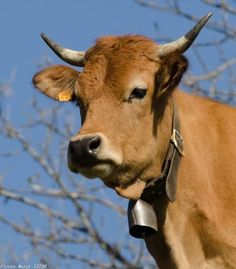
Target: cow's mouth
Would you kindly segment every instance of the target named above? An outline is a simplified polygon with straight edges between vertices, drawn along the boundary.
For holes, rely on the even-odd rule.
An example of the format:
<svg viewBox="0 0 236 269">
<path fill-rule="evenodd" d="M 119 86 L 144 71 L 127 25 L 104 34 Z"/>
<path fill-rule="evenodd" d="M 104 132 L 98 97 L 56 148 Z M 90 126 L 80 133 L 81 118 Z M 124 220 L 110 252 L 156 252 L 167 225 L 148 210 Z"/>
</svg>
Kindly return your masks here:
<svg viewBox="0 0 236 269">
<path fill-rule="evenodd" d="M 92 161 L 83 161 L 75 163 L 70 163 L 69 161 L 68 165 L 71 171 L 75 173 L 79 173 L 89 178 L 96 178 L 98 177 L 104 179 L 108 177 L 109 177 L 112 172 L 114 167 L 114 163 L 112 161 L 106 160 L 99 160 L 95 159 Z"/>
<path fill-rule="evenodd" d="M 82 169 L 91 168 L 100 164 L 102 164 L 105 162 L 97 160 L 93 160 L 91 161 L 85 161 L 79 162 L 75 165 L 79 168 Z"/>
</svg>

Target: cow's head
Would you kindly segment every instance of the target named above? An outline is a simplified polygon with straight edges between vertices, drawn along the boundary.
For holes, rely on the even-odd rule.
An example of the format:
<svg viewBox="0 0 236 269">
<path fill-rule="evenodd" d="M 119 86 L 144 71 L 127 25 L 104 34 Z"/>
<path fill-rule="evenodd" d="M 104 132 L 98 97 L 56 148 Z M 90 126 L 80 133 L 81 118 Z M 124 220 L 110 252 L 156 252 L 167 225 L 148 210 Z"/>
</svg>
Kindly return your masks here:
<svg viewBox="0 0 236 269">
<path fill-rule="evenodd" d="M 58 65 L 47 68 L 35 75 L 33 79 L 34 86 L 50 97 L 60 101 L 77 101 L 81 113 L 82 125 L 80 131 L 71 138 L 68 149 L 68 163 L 71 171 L 81 173 L 89 178 L 100 177 L 106 185 L 115 189 L 119 194 L 128 198 L 138 199 L 146 183 L 160 173 L 161 165 L 166 153 L 171 132 L 171 119 L 172 115 L 169 97 L 178 84 L 184 72 L 187 68 L 187 60 L 181 55 L 192 43 L 210 15 L 203 18 L 194 28 L 183 37 L 174 42 L 165 45 L 159 46 L 149 39 L 135 35 L 116 37 L 111 36 L 99 39 L 94 46 L 85 53 L 64 49 L 43 35 L 48 45 L 65 61 L 74 65 L 83 66 L 82 73 L 69 67 Z"/>
</svg>

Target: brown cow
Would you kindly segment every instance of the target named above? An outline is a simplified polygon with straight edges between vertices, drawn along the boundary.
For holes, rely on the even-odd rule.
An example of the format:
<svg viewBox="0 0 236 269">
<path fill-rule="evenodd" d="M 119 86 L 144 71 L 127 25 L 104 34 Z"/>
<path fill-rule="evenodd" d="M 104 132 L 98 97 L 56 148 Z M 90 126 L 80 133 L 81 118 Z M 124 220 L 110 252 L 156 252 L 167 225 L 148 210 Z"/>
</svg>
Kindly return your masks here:
<svg viewBox="0 0 236 269">
<path fill-rule="evenodd" d="M 142 36 L 131 35 L 118 37 L 110 36 L 99 39 L 96 44 L 85 53 L 64 49 L 43 35 L 44 40 L 63 60 L 71 64 L 84 67 L 81 73 L 69 67 L 58 65 L 47 68 L 35 75 L 33 82 L 38 89 L 50 97 L 60 101 L 77 101 L 81 110 L 82 126 L 79 132 L 71 139 L 68 150 L 68 164 L 72 171 L 81 173 L 89 178 L 100 177 L 107 186 L 114 189 L 121 196 L 134 200 L 139 199 L 148 183 L 162 173 L 164 161 L 171 142 L 174 108 L 175 103 L 184 143 L 184 157 L 179 146 L 175 143 L 175 149 L 181 157 L 178 172 L 176 200 L 175 199 L 175 186 L 173 195 L 163 191 L 150 202 L 154 208 L 158 221 L 158 232 L 145 238 L 148 249 L 160 268 L 201 269 L 236 268 L 236 164 L 236 110 L 226 105 L 220 104 L 215 101 L 185 93 L 176 88 L 188 64 L 182 53 L 189 48 L 199 32 L 210 16 L 209 13 L 194 28 L 183 37 L 174 42 L 161 46 Z"/>
</svg>

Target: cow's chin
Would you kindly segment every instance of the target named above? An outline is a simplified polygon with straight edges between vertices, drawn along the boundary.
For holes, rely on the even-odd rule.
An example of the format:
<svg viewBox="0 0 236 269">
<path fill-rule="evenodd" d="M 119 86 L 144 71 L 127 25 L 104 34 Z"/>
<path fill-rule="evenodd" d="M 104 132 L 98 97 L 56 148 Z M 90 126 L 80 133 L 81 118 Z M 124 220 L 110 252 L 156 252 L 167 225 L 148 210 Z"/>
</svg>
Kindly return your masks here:
<svg viewBox="0 0 236 269">
<path fill-rule="evenodd" d="M 134 200 L 138 200 L 140 197 L 146 185 L 146 181 L 144 181 L 138 178 L 133 178 L 129 180 L 128 177 L 124 180 L 125 179 L 121 177 L 120 178 L 118 174 L 115 173 L 110 175 L 112 176 L 109 178 L 104 179 L 103 181 L 106 186 L 115 190 L 118 195 L 124 198 Z"/>
<path fill-rule="evenodd" d="M 118 186 L 114 188 L 117 194 L 125 198 L 133 200 L 138 200 L 140 197 L 146 185 L 146 182 L 142 181 L 138 179 L 135 182 L 126 187 L 120 186 Z"/>
</svg>

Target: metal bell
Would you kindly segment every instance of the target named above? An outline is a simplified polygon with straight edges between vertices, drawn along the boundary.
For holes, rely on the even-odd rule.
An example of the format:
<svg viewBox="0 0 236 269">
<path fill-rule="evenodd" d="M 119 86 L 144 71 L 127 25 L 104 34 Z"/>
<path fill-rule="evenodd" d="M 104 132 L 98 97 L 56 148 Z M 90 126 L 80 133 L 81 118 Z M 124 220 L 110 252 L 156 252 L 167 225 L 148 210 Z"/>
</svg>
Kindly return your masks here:
<svg viewBox="0 0 236 269">
<path fill-rule="evenodd" d="M 128 215 L 129 231 L 132 236 L 136 238 L 145 238 L 150 235 L 155 234 L 158 230 L 157 218 L 154 210 L 152 206 L 148 203 L 141 199 L 140 199 L 136 201 L 132 200 L 129 201 L 128 210 Z"/>
</svg>

